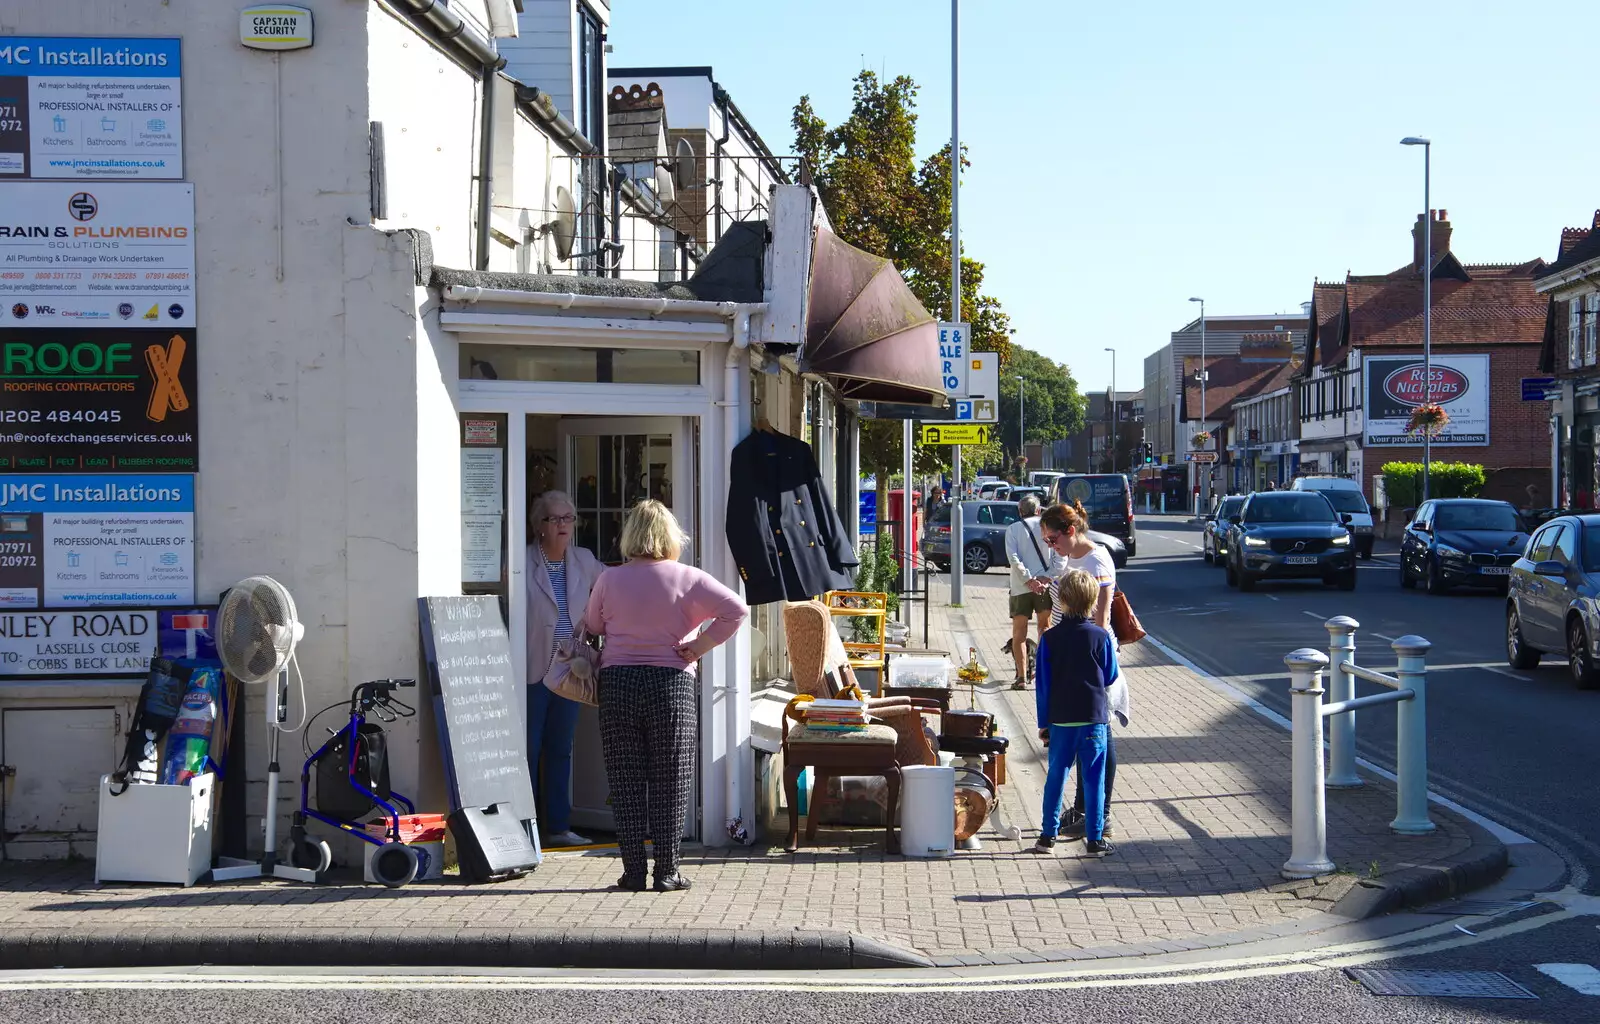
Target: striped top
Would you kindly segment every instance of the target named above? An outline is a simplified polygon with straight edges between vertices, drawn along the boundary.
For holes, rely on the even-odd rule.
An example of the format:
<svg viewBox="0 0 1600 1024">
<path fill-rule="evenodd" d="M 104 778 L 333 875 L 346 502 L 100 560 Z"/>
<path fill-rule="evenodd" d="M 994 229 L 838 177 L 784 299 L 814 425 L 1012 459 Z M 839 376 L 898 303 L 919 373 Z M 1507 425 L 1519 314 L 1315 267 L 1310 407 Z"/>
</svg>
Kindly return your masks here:
<svg viewBox="0 0 1600 1024">
<path fill-rule="evenodd" d="M 549 576 L 558 612 L 557 620 L 552 639 L 552 655 L 557 650 L 562 642 L 572 638 L 574 634 L 574 627 L 569 612 L 567 596 L 566 564 L 564 559 L 558 562 L 544 561 Z"/>
</svg>

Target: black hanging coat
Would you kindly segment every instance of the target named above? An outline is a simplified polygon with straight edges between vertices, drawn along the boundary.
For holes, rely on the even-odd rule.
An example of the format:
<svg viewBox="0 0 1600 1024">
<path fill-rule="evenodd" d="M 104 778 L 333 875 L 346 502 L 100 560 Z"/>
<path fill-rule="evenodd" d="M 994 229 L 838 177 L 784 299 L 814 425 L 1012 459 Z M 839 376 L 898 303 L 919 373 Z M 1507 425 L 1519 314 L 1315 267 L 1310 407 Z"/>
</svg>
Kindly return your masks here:
<svg viewBox="0 0 1600 1024">
<path fill-rule="evenodd" d="M 747 604 L 756 605 L 782 600 L 806 600 L 832 590 L 852 589 L 858 558 L 838 514 L 823 485 L 811 446 L 802 440 L 773 432 L 754 431 L 732 450 L 726 536 L 745 586 Z"/>
</svg>

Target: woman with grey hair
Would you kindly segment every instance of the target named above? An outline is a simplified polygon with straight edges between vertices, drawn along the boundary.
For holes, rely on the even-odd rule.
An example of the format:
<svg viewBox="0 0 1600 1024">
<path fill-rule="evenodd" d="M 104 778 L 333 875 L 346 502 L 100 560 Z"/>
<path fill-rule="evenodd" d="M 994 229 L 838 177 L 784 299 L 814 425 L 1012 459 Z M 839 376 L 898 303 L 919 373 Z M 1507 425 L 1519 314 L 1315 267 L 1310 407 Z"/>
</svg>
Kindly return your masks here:
<svg viewBox="0 0 1600 1024">
<path fill-rule="evenodd" d="M 1005 549 L 1010 568 L 1010 614 L 1012 622 L 1012 638 L 1010 647 L 1017 673 L 1012 689 L 1026 689 L 1029 667 L 1027 637 L 1030 620 L 1036 620 L 1039 636 L 1048 628 L 1051 608 L 1051 583 L 1066 571 L 1065 559 L 1043 543 L 1039 523 L 1039 501 L 1034 494 L 1026 494 L 1018 502 L 1019 520 L 1006 526 Z"/>
<path fill-rule="evenodd" d="M 574 504 L 564 492 L 550 489 L 537 497 L 530 510 L 526 570 L 528 601 L 526 661 L 528 666 L 527 750 L 530 772 L 538 781 L 542 808 L 541 833 L 544 847 L 588 846 L 590 840 L 570 830 L 570 787 L 574 738 L 581 705 L 551 691 L 544 683 L 560 643 L 574 636 L 574 629 L 604 568 L 592 551 L 572 544 L 576 518 Z"/>
</svg>

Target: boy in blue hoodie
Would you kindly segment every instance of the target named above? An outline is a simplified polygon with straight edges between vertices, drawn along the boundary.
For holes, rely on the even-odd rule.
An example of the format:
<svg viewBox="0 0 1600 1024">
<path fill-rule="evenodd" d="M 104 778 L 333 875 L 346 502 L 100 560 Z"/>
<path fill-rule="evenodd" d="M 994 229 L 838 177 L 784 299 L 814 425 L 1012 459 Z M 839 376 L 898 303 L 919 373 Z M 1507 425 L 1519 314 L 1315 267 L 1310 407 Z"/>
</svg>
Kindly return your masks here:
<svg viewBox="0 0 1600 1024">
<path fill-rule="evenodd" d="M 1109 710 L 1106 689 L 1118 674 L 1116 646 L 1109 633 L 1089 620 L 1099 593 L 1099 586 L 1088 573 L 1074 568 L 1059 580 L 1057 601 L 1061 620 L 1039 638 L 1035 679 L 1038 727 L 1049 729 L 1048 767 L 1043 796 L 1043 812 L 1040 834 L 1032 853 L 1051 854 L 1060 824 L 1064 783 L 1075 760 L 1084 777 L 1087 854 L 1101 858 L 1114 852 L 1104 837 L 1104 782 Z"/>
</svg>

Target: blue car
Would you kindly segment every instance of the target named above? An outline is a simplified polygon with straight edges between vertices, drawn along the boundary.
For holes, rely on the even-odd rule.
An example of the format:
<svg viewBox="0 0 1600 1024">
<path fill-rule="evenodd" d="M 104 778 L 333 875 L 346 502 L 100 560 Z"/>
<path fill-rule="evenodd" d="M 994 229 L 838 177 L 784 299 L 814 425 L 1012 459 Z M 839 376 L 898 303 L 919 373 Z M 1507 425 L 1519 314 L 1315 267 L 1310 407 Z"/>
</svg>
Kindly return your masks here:
<svg viewBox="0 0 1600 1024">
<path fill-rule="evenodd" d="M 1508 664 L 1515 669 L 1534 669 L 1546 653 L 1564 656 L 1573 681 L 1582 690 L 1600 687 L 1600 604 L 1600 515 L 1558 516 L 1537 528 L 1523 554 L 1511 567 L 1506 605 L 1506 644 Z"/>
<path fill-rule="evenodd" d="M 1202 559 L 1220 568 L 1225 565 L 1227 554 L 1226 536 L 1230 527 L 1230 518 L 1238 514 L 1245 501 L 1245 495 L 1233 495 L 1222 499 L 1214 515 L 1207 515 L 1202 537 Z"/>
<path fill-rule="evenodd" d="M 1526 547 L 1528 537 L 1516 509 L 1507 502 L 1481 499 L 1438 499 L 1423 502 L 1405 531 L 1400 548 L 1400 586 L 1408 589 L 1420 583 L 1429 593 L 1439 593 L 1457 586 L 1492 588 L 1505 594 L 1513 567 Z"/>
</svg>

